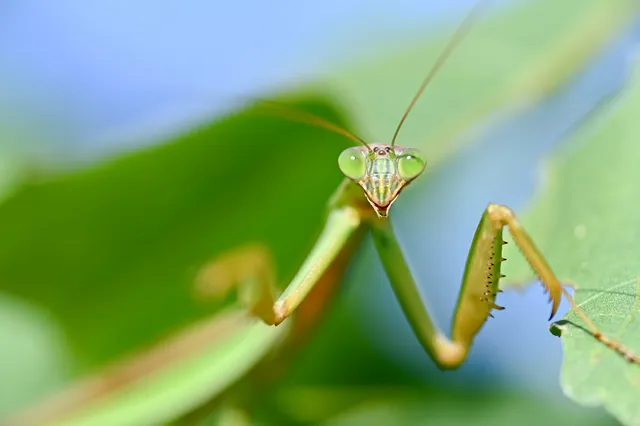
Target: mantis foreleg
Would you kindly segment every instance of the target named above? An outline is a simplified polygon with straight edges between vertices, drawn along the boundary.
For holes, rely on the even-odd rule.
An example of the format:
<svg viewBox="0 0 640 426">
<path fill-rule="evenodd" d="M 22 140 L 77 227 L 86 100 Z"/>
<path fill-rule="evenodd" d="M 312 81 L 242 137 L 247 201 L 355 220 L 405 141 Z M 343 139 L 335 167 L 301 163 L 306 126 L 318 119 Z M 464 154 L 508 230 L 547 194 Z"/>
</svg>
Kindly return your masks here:
<svg viewBox="0 0 640 426">
<path fill-rule="evenodd" d="M 332 210 L 329 214 L 323 232 L 293 279 L 284 292 L 274 304 L 273 309 L 275 316 L 275 324 L 278 324 L 288 317 L 292 311 L 296 309 L 338 255 L 346 245 L 348 240 L 352 235 L 362 224 L 361 212 L 356 208 L 351 206 L 344 206 Z"/>
<path fill-rule="evenodd" d="M 345 247 L 349 239 L 362 224 L 361 212 L 358 208 L 347 205 L 331 208 L 322 232 L 316 243 L 295 276 L 280 297 L 276 300 L 275 279 L 267 251 L 261 245 L 248 245 L 216 259 L 202 269 L 196 282 L 197 287 L 201 293 L 221 297 L 234 288 L 238 290 L 240 301 L 245 308 L 268 324 L 277 325 L 289 316 L 305 298 Z"/>
<path fill-rule="evenodd" d="M 640 364 L 640 358 L 632 354 L 620 344 L 604 336 L 577 305 L 570 294 L 563 288 L 546 261 L 512 211 L 506 206 L 490 204 L 481 217 L 468 256 L 453 322 L 450 339 L 437 329 L 431 318 L 418 288 L 405 261 L 389 220 L 371 220 L 375 244 L 393 288 L 403 310 L 420 342 L 439 367 L 445 369 L 457 368 L 466 358 L 475 336 L 491 314 L 491 309 L 504 309 L 496 304 L 501 263 L 505 260 L 502 256 L 502 249 L 505 242 L 502 237 L 503 227 L 507 228 L 526 259 L 547 290 L 552 303 L 551 318 L 556 313 L 562 294 L 564 295 L 592 333 L 594 337 L 619 353 L 628 361 Z"/>
<path fill-rule="evenodd" d="M 242 246 L 215 258 L 201 269 L 196 277 L 195 286 L 196 295 L 200 298 L 213 298 L 222 299 L 234 289 L 238 292 L 238 298 L 242 306 L 254 315 L 262 319 L 268 324 L 273 324 L 274 318 L 272 306 L 275 300 L 275 275 L 274 264 L 270 252 L 266 246 L 257 243 L 253 243 Z"/>
</svg>

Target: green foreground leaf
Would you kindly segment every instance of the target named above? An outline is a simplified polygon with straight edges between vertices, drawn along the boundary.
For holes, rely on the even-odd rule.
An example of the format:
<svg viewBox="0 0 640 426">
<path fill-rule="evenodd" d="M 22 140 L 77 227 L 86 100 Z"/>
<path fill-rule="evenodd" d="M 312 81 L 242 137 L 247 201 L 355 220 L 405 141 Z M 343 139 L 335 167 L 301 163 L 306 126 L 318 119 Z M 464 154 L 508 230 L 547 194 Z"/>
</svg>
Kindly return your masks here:
<svg viewBox="0 0 640 426">
<path fill-rule="evenodd" d="M 388 389 L 385 396 L 373 398 L 350 409 L 330 420 L 321 424 L 325 426 L 347 426 L 428 425 L 433 424 L 445 426 L 463 425 L 520 426 L 529 426 L 571 424 L 578 424 L 582 426 L 612 426 L 616 423 L 611 418 L 606 418 L 600 413 L 576 410 L 542 398 L 538 395 L 525 393 L 479 394 L 471 398 L 465 394 L 448 393 L 404 392 L 400 389 Z"/>
<path fill-rule="evenodd" d="M 117 367 L 106 370 L 100 375 L 77 383 L 68 392 L 59 394 L 35 410 L 26 412 L 10 421 L 15 425 L 39 424 L 46 418 L 48 424 L 71 426 L 80 426 L 161 424 L 175 418 L 176 414 L 197 408 L 240 379 L 286 335 L 289 327 L 270 327 L 255 318 L 247 318 L 246 313 L 236 310 L 230 310 L 210 319 L 196 324 L 176 337 L 168 340 L 148 354 L 142 353 L 135 359 L 128 359 L 122 368 Z M 59 417 L 63 406 L 69 407 L 67 414 Z M 146 374 L 154 370 L 154 374 Z"/>
<path fill-rule="evenodd" d="M 311 127 L 246 112 L 185 134 L 163 146 L 119 158 L 96 167 L 37 182 L 25 183 L 0 206 L 0 291 L 46 312 L 64 333 L 64 341 L 57 336 L 56 353 L 65 353 L 67 358 L 52 365 L 66 364 L 64 381 L 30 386 L 28 403 L 75 379 L 81 378 L 172 335 L 215 313 L 221 303 L 206 304 L 194 296 L 193 283 L 198 270 L 211 258 L 238 245 L 251 242 L 267 243 L 276 261 L 276 269 L 285 277 L 290 277 L 312 243 L 324 214 L 326 201 L 342 179 L 338 173 L 326 174 L 327 164 L 335 164 L 337 152 L 349 145 L 343 138 Z M 1 359 L 2 368 L 11 369 L 20 380 L 0 386 L 0 401 L 13 400 L 8 393 L 26 393 L 22 386 L 38 380 L 30 375 L 34 367 L 14 356 Z M 336 122 L 342 122 L 333 109 L 321 100 L 305 101 L 305 107 Z M 9 343 L 11 334 L 22 327 L 16 314 L 0 325 L 0 338 Z M 191 405 L 174 403 L 170 418 Z M 255 347 L 242 355 L 251 361 L 259 351 Z M 225 382 L 229 367 L 211 380 Z M 161 388 L 149 386 L 148 398 Z M 246 359 L 235 358 L 235 364 L 249 363 Z"/>
<path fill-rule="evenodd" d="M 523 217 L 523 221 L 563 283 L 576 283 L 575 300 L 603 333 L 621 342 L 636 353 L 640 354 L 640 321 L 637 317 L 640 306 L 640 214 L 637 203 L 640 192 L 640 121 L 640 79 L 636 78 L 629 90 L 605 116 L 595 120 L 597 127 L 587 126 L 571 145 L 559 152 L 551 163 L 544 187 L 531 208 Z M 622 357 L 599 342 L 583 329 L 584 324 L 571 310 L 564 318 L 570 323 L 560 326 L 565 357 L 562 372 L 562 386 L 567 395 L 584 405 L 603 405 L 622 422 L 629 425 L 640 425 L 640 366 L 628 363 Z M 506 262 L 506 274 L 515 282 L 524 282 L 530 275 L 527 265 L 513 256 L 515 262 Z"/>
</svg>

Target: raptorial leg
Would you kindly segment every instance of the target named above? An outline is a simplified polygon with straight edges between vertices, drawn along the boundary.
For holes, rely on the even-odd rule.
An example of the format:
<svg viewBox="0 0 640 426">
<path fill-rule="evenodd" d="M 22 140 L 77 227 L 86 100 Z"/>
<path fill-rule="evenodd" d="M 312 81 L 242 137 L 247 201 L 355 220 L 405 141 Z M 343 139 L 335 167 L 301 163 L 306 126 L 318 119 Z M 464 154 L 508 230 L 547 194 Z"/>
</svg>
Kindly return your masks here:
<svg viewBox="0 0 640 426">
<path fill-rule="evenodd" d="M 254 315 L 260 318 L 267 324 L 275 324 L 275 316 L 272 308 L 276 297 L 276 273 L 273 260 L 270 251 L 267 246 L 257 243 L 253 243 L 239 247 L 214 258 L 199 270 L 195 280 L 195 290 L 197 297 L 221 299 L 226 297 L 235 289 L 238 293 L 238 298 L 241 305 Z"/>
<path fill-rule="evenodd" d="M 500 310 L 505 309 L 495 303 L 499 291 L 499 281 L 503 276 L 501 270 L 503 247 L 506 243 L 502 236 L 505 225 L 524 256 L 547 290 L 552 304 L 551 318 L 556 312 L 563 294 L 597 339 L 619 353 L 630 362 L 639 363 L 640 359 L 619 343 L 604 336 L 577 305 L 570 294 L 562 287 L 546 261 L 513 213 L 508 207 L 491 203 L 482 215 L 471 244 L 455 311 L 450 339 L 436 327 L 427 309 L 425 299 L 415 282 L 397 241 L 389 220 L 373 219 L 371 223 L 375 244 L 397 298 L 417 338 L 436 364 L 443 369 L 457 368 L 466 358 L 475 337 L 494 309 Z"/>
<path fill-rule="evenodd" d="M 551 320 L 557 309 L 562 294 L 564 296 L 595 338 L 622 356 L 627 361 L 640 365 L 640 356 L 636 355 L 619 342 L 604 335 L 577 304 L 571 295 L 560 283 L 541 253 L 534 244 L 532 240 L 516 217 L 512 210 L 505 206 L 492 204 L 487 209 L 487 214 L 494 227 L 507 227 L 524 256 L 542 283 L 549 292 L 552 303 Z"/>
<path fill-rule="evenodd" d="M 278 325 L 292 313 L 305 298 L 327 270 L 346 245 L 353 234 L 362 225 L 359 210 L 348 205 L 333 209 L 329 214 L 324 229 L 313 248 L 288 286 L 276 301 L 275 271 L 269 251 L 264 245 L 252 244 L 238 248 L 215 259 L 206 265 L 199 273 L 196 280 L 196 289 L 199 294 L 220 298 L 224 297 L 235 288 L 239 293 L 240 302 L 251 312 L 270 325 Z"/>
</svg>

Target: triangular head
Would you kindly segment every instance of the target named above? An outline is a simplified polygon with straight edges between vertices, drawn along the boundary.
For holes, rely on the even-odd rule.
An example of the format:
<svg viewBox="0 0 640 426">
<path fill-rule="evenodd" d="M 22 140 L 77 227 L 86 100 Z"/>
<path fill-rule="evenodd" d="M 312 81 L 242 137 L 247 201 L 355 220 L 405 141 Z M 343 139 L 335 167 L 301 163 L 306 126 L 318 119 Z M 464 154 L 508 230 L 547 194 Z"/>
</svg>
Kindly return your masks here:
<svg viewBox="0 0 640 426">
<path fill-rule="evenodd" d="M 345 176 L 361 186 L 367 199 L 379 217 L 387 217 L 393 203 L 403 188 L 419 176 L 425 170 L 426 162 L 422 153 L 416 149 L 387 144 L 371 144 L 369 145 L 349 148 L 342 152 L 338 160 L 339 167 Z"/>
</svg>

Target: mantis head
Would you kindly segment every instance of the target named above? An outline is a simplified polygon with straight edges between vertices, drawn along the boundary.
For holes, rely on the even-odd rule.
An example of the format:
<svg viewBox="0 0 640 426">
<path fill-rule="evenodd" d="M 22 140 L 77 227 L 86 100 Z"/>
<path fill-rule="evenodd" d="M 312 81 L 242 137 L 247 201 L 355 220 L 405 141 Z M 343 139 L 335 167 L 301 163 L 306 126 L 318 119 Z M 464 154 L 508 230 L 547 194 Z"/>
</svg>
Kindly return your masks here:
<svg viewBox="0 0 640 426">
<path fill-rule="evenodd" d="M 419 150 L 386 144 L 373 144 L 366 146 L 349 148 L 342 152 L 338 160 L 339 167 L 345 176 L 361 186 L 367 199 L 379 217 L 387 217 L 391 206 L 403 188 L 415 179 L 424 171 L 426 164 L 423 154 Z"/>
<path fill-rule="evenodd" d="M 362 187 L 365 195 L 379 218 L 387 217 L 391 206 L 403 188 L 417 177 L 424 171 L 426 164 L 423 154 L 417 149 L 396 146 L 395 142 L 406 119 L 426 88 L 437 74 L 449 56 L 468 32 L 471 27 L 476 14 L 480 9 L 481 2 L 478 2 L 472 11 L 458 28 L 444 50 L 438 57 L 409 104 L 397 125 L 390 144 L 370 144 L 355 134 L 319 116 L 297 110 L 288 110 L 287 116 L 292 119 L 322 128 L 342 135 L 363 146 L 349 148 L 342 152 L 338 160 L 339 166 L 344 175 Z"/>
</svg>

